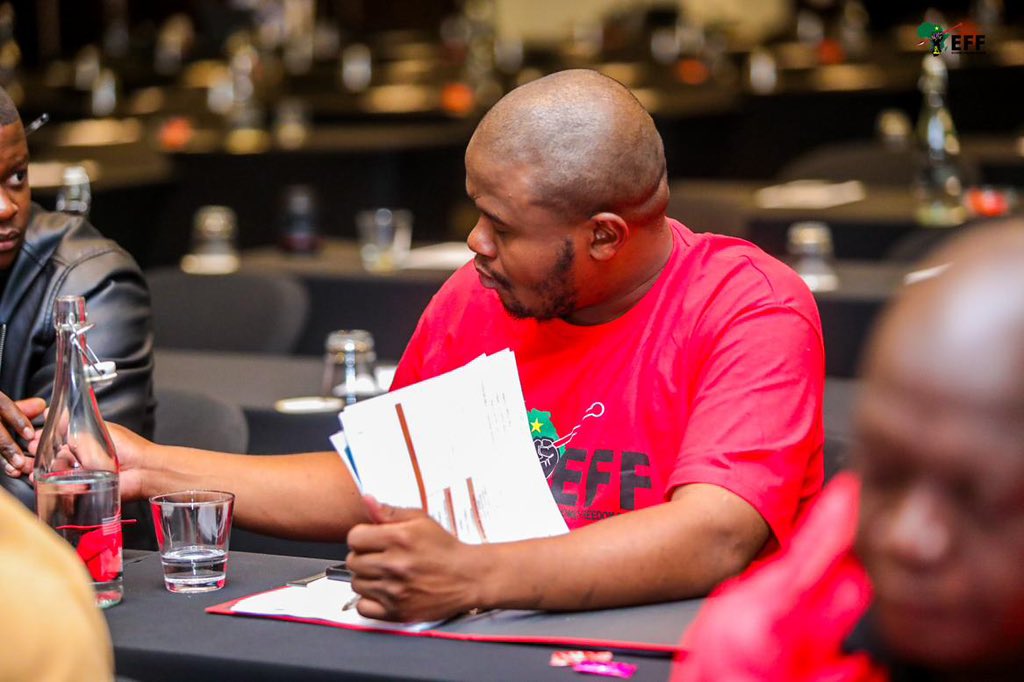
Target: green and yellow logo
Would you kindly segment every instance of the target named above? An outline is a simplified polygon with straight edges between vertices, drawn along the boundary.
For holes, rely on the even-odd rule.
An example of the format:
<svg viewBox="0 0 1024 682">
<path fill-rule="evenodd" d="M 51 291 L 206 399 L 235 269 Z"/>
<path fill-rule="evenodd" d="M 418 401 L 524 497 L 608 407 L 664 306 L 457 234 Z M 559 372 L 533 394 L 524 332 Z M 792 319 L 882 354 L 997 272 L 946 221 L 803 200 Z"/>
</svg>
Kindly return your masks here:
<svg viewBox="0 0 1024 682">
<path fill-rule="evenodd" d="M 550 478 L 555 469 L 559 459 L 564 453 L 564 446 L 560 447 L 556 445 L 559 436 L 551 420 L 551 413 L 534 409 L 531 409 L 528 414 L 530 429 L 537 455 L 545 477 Z"/>
<path fill-rule="evenodd" d="M 944 29 L 941 25 L 925 21 L 920 24 L 917 30 L 918 37 L 922 39 L 917 45 L 921 46 L 930 43 L 931 55 L 938 56 L 948 48 L 952 53 L 963 53 L 968 52 L 973 53 L 984 52 L 985 40 L 985 34 L 964 34 L 955 32 L 962 24 L 957 24 L 948 29 Z"/>
</svg>

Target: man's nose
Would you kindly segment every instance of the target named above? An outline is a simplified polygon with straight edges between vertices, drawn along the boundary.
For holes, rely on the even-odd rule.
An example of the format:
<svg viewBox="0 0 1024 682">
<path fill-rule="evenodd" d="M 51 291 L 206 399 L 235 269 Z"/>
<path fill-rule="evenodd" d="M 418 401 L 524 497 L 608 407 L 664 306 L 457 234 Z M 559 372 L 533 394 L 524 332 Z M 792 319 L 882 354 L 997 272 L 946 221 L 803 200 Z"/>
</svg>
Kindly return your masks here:
<svg viewBox="0 0 1024 682">
<path fill-rule="evenodd" d="M 12 199 L 6 190 L 0 188 L 0 221 L 4 221 L 9 220 L 17 214 L 18 210 L 18 206 Z"/>
<path fill-rule="evenodd" d="M 477 222 L 467 239 L 467 243 L 470 249 L 479 255 L 489 259 L 496 257 L 496 249 L 492 233 L 481 217 Z"/>
<path fill-rule="evenodd" d="M 901 561 L 921 567 L 937 564 L 947 558 L 953 547 L 953 530 L 950 524 L 949 514 L 944 509 L 940 493 L 931 486 L 918 485 L 906 492 L 898 502 L 890 522 L 883 527 L 885 549 L 895 558 Z"/>
</svg>

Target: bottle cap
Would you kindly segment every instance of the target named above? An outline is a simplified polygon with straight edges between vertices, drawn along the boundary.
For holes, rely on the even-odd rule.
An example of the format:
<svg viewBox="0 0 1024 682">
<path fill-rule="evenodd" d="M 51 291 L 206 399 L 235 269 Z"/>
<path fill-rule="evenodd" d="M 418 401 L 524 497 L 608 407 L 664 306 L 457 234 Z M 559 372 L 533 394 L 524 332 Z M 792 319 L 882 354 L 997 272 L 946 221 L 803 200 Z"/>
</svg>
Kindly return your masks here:
<svg viewBox="0 0 1024 682">
<path fill-rule="evenodd" d="M 76 185 L 87 184 L 89 181 L 89 176 L 84 166 L 78 165 L 66 166 L 63 170 L 63 185 Z"/>
<path fill-rule="evenodd" d="M 325 345 L 326 351 L 330 353 L 374 353 L 374 341 L 372 335 L 367 330 L 354 329 L 352 330 L 337 330 L 330 333 L 327 338 Z"/>
</svg>

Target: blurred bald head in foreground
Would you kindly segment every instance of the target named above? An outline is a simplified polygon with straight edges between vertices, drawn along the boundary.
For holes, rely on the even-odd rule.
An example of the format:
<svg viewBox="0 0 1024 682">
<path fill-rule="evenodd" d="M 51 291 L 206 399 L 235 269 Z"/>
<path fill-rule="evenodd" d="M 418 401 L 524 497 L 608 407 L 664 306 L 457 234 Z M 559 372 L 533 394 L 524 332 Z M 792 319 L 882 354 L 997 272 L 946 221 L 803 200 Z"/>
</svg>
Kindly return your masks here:
<svg viewBox="0 0 1024 682">
<path fill-rule="evenodd" d="M 1015 220 L 978 228 L 950 242 L 927 266 L 945 266 L 937 275 L 907 287 L 882 320 L 871 341 L 855 417 L 856 473 L 837 475 L 814 506 L 783 557 L 725 588 L 704 610 L 684 642 L 691 652 L 675 671 L 678 680 L 759 679 L 765 680 L 828 679 L 838 682 L 876 682 L 880 680 L 1018 680 L 1024 678 L 1024 220 Z"/>
<path fill-rule="evenodd" d="M 863 489 L 856 549 L 874 583 L 878 626 L 885 641 L 900 657 L 942 668 L 1009 663 L 1017 670 L 1024 659 L 1024 222 L 1017 220 L 981 229 L 957 240 L 935 256 L 935 262 L 951 264 L 942 274 L 912 286 L 885 317 L 869 350 L 864 390 L 857 416 Z"/>
</svg>

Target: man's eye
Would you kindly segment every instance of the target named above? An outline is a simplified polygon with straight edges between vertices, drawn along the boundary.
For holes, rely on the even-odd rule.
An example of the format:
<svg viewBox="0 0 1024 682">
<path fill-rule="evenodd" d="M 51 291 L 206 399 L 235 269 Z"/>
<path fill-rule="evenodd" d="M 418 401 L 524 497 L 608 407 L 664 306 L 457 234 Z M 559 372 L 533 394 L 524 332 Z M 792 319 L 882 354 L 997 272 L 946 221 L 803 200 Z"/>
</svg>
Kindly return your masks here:
<svg viewBox="0 0 1024 682">
<path fill-rule="evenodd" d="M 7 184 L 13 187 L 22 187 L 26 182 L 28 173 L 26 168 L 13 173 L 9 176 Z"/>
</svg>

